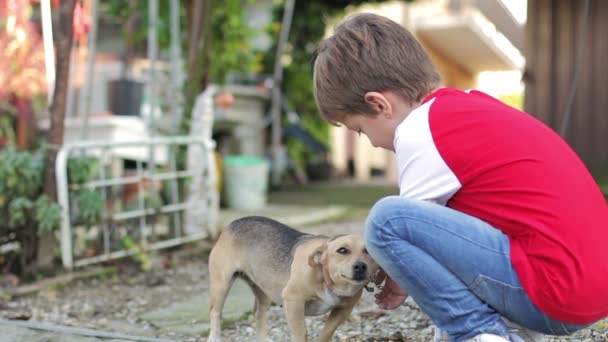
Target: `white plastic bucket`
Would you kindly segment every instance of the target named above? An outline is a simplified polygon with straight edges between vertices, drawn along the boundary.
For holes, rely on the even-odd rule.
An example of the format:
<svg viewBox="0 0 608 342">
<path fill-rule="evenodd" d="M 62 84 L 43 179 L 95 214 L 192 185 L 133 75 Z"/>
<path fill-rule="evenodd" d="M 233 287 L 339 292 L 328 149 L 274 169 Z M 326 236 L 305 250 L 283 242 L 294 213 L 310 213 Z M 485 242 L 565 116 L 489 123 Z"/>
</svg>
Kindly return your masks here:
<svg viewBox="0 0 608 342">
<path fill-rule="evenodd" d="M 252 211 L 261 209 L 267 204 L 267 196 L 269 165 L 268 161 L 259 157 L 243 155 L 231 155 L 224 157 L 223 161 L 224 171 L 224 188 L 226 199 L 226 203 L 229 208 L 247 211 Z"/>
</svg>

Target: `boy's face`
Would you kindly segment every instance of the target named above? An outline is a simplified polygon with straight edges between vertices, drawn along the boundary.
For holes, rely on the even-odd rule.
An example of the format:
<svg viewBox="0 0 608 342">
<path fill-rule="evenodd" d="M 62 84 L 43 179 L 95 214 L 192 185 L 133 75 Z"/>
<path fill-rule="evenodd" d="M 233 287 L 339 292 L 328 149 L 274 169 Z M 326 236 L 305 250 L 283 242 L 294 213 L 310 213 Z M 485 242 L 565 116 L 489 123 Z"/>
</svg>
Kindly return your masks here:
<svg viewBox="0 0 608 342">
<path fill-rule="evenodd" d="M 370 142 L 373 146 L 383 148 L 389 150 L 394 150 L 394 144 L 393 144 L 395 128 L 391 121 L 382 115 L 358 114 L 353 114 L 351 115 L 345 115 L 340 122 L 341 123 L 350 130 L 357 132 L 357 133 L 366 135 Z"/>
<path fill-rule="evenodd" d="M 343 115 L 339 122 L 343 124 L 349 129 L 366 135 L 373 146 L 383 148 L 389 150 L 394 151 L 394 137 L 396 128 L 405 118 L 415 106 L 411 105 L 392 92 L 369 92 L 365 94 L 365 100 L 377 114 L 362 114 L 358 113 Z"/>
</svg>

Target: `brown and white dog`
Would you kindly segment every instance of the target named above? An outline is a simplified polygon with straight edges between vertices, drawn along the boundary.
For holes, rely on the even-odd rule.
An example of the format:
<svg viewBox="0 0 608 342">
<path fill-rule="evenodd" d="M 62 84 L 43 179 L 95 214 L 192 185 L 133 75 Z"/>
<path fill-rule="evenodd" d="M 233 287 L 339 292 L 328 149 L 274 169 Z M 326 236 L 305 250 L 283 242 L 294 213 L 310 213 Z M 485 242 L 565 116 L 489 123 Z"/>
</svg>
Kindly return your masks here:
<svg viewBox="0 0 608 342">
<path fill-rule="evenodd" d="M 240 277 L 249 284 L 255 295 L 256 334 L 258 341 L 268 341 L 267 315 L 271 302 L 282 303 L 292 335 L 292 342 L 308 341 L 304 317 L 321 315 L 330 312 L 325 325 L 319 336 L 318 341 L 330 341 L 337 327 L 346 320 L 360 298 L 364 287 L 376 273 L 378 266 L 368 254 L 365 248 L 363 237 L 356 235 L 342 235 L 330 238 L 325 236 L 305 234 L 278 222 L 264 217 L 245 217 L 232 222 L 222 233 L 211 252 L 209 260 L 210 284 L 209 298 L 210 320 L 210 331 L 208 342 L 221 342 L 221 314 L 227 294 L 235 278 Z"/>
</svg>

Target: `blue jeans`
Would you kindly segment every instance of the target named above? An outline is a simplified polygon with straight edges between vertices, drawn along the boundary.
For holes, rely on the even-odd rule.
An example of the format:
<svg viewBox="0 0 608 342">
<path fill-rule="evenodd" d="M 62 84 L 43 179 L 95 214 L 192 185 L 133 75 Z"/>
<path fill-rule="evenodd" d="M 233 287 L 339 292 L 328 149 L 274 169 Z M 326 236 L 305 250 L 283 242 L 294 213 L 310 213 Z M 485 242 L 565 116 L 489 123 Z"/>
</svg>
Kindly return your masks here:
<svg viewBox="0 0 608 342">
<path fill-rule="evenodd" d="M 393 196 L 381 199 L 371 210 L 366 222 L 365 235 L 368 252 L 389 275 L 405 290 L 438 327 L 448 333 L 451 341 L 462 341 L 483 333 L 506 335 L 507 329 L 500 316 L 502 316 L 522 326 L 542 333 L 554 335 L 565 335 L 588 326 L 569 324 L 552 319 L 538 309 L 531 301 L 523 288 L 510 260 L 510 245 L 508 237 L 499 230 L 479 219 L 440 205 Z"/>
</svg>

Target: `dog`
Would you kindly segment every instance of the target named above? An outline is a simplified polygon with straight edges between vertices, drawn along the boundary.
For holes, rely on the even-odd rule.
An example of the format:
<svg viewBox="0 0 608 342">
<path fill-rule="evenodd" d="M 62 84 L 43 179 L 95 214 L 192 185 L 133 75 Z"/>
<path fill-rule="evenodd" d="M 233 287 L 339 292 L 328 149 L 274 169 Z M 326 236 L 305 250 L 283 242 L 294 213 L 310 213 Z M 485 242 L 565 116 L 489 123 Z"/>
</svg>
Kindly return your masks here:
<svg viewBox="0 0 608 342">
<path fill-rule="evenodd" d="M 255 294 L 256 337 L 258 341 L 268 341 L 268 313 L 271 302 L 282 304 L 291 333 L 293 342 L 308 342 L 304 316 L 317 316 L 329 313 L 326 323 L 319 335 L 318 342 L 329 342 L 338 326 L 348 318 L 362 294 L 363 289 L 378 270 L 378 266 L 366 251 L 363 238 L 357 235 L 342 235 L 331 237 L 303 233 L 274 220 L 257 216 L 250 216 L 233 221 L 220 235 L 209 256 L 209 306 L 210 328 L 208 342 L 221 342 L 221 313 L 228 292 L 235 278 L 243 278 Z"/>
</svg>

